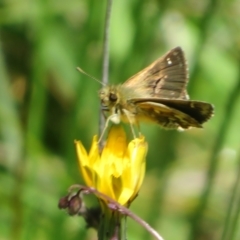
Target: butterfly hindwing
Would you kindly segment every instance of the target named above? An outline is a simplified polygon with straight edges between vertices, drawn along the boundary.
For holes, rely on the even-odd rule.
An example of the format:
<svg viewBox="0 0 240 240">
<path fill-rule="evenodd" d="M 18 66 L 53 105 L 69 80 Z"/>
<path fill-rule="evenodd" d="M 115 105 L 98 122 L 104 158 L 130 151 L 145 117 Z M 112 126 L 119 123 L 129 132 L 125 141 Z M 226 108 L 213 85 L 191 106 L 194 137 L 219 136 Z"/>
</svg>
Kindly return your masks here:
<svg viewBox="0 0 240 240">
<path fill-rule="evenodd" d="M 159 99 L 154 98 L 150 99 L 132 99 L 131 101 L 137 106 L 140 113 L 144 115 L 144 118 L 154 122 L 156 122 L 166 128 L 176 128 L 180 127 L 184 129 L 191 127 L 202 127 L 202 123 L 206 122 L 213 114 L 213 106 L 208 103 L 198 101 L 184 100 L 179 100 Z"/>
</svg>

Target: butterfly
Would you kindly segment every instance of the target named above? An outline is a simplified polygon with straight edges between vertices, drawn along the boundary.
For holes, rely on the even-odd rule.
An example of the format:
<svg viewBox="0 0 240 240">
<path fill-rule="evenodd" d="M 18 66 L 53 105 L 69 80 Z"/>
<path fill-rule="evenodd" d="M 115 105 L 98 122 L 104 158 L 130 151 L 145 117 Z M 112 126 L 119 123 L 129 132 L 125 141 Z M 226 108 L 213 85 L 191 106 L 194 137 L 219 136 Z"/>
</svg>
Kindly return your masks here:
<svg viewBox="0 0 240 240">
<path fill-rule="evenodd" d="M 138 125 L 140 121 L 150 122 L 155 123 L 167 129 L 188 129 L 192 127 L 202 128 L 202 124 L 208 120 L 213 116 L 214 108 L 212 104 L 200 101 L 190 100 L 186 89 L 188 81 L 188 69 L 183 50 L 179 47 L 176 47 L 130 78 L 122 84 L 105 86 L 99 91 L 99 95 L 101 102 L 102 110 L 109 113 L 106 123 L 106 127 L 110 121 L 118 125 L 121 121 L 130 123 L 131 127 L 134 123 Z"/>
</svg>

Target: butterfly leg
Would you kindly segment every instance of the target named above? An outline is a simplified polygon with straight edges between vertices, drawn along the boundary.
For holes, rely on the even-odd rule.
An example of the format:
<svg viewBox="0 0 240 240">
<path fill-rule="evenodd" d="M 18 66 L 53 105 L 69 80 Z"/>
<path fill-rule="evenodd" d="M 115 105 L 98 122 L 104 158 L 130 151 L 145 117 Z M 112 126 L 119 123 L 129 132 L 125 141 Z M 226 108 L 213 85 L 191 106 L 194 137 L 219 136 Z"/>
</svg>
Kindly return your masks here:
<svg viewBox="0 0 240 240">
<path fill-rule="evenodd" d="M 128 111 L 124 109 L 122 109 L 122 110 L 126 116 L 129 122 L 130 126 L 133 136 L 133 138 L 136 138 L 135 130 L 134 129 L 133 122 L 131 116 L 130 116 Z M 137 127 L 139 130 L 139 125 L 137 121 Z"/>
<path fill-rule="evenodd" d="M 140 126 L 139 121 L 136 121 L 136 125 L 138 132 L 139 137 L 143 136 L 142 135 L 141 131 L 140 130 Z"/>
<path fill-rule="evenodd" d="M 98 145 L 100 143 L 108 126 L 109 122 L 109 118 L 108 118 L 105 124 L 102 132 L 98 140 Z"/>
<path fill-rule="evenodd" d="M 115 113 L 115 114 L 110 115 L 106 120 L 104 128 L 102 132 L 98 141 L 98 143 L 100 143 L 108 126 L 110 121 L 114 123 L 115 124 L 119 124 L 120 122 L 120 118 L 119 113 Z"/>
<path fill-rule="evenodd" d="M 130 125 L 133 136 L 134 140 L 136 137 L 136 136 L 133 125 L 130 121 Z"/>
</svg>

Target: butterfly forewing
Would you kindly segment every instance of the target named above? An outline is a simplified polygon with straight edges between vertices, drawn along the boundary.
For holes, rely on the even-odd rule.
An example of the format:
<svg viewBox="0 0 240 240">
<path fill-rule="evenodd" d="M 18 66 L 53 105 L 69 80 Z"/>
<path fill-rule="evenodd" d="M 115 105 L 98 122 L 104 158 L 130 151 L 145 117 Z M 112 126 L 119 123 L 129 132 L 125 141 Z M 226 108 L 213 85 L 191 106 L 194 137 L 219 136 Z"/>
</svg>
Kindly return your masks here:
<svg viewBox="0 0 240 240">
<path fill-rule="evenodd" d="M 183 99 L 188 99 L 188 96 L 186 92 L 186 87 L 188 80 L 188 75 L 187 66 L 183 51 L 180 47 L 178 47 L 173 49 L 166 54 L 138 73 L 126 81 L 123 85 L 123 87 L 130 88 L 137 93 L 138 92 L 142 94 L 144 98 L 152 97 L 174 99 L 178 98 Z"/>
</svg>

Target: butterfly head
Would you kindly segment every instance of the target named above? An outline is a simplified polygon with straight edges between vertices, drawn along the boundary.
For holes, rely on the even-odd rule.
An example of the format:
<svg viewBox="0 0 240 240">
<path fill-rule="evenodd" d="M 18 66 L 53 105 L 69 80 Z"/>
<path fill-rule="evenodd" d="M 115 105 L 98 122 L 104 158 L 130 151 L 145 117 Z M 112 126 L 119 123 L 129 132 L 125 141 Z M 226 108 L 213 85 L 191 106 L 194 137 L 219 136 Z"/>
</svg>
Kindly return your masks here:
<svg viewBox="0 0 240 240">
<path fill-rule="evenodd" d="M 99 91 L 99 95 L 101 102 L 101 103 L 103 110 L 109 110 L 113 107 L 119 103 L 119 95 L 116 86 L 105 86 Z"/>
</svg>

